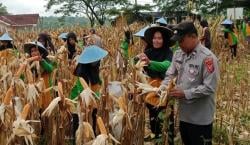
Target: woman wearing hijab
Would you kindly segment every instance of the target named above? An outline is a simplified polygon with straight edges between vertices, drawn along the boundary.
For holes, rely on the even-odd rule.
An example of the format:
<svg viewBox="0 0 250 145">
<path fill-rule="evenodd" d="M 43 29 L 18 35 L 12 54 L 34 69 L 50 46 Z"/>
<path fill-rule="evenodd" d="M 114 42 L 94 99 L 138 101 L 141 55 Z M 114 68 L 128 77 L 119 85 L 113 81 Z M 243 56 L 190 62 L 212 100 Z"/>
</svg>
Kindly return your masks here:
<svg viewBox="0 0 250 145">
<path fill-rule="evenodd" d="M 148 76 L 150 77 L 148 81 L 151 85 L 158 88 L 161 82 L 164 78 L 166 70 L 167 70 L 170 65 L 172 58 L 173 54 L 170 48 L 170 38 L 172 35 L 172 31 L 169 29 L 165 27 L 159 26 L 154 26 L 149 28 L 145 31 L 145 40 L 151 47 L 147 48 L 144 52 L 145 53 L 140 54 L 137 56 L 140 60 L 145 62 L 147 65 L 144 69 Z M 145 96 L 145 101 L 149 110 L 150 124 L 152 133 L 154 133 L 156 138 L 160 137 L 161 132 L 161 128 L 162 126 L 160 120 L 158 116 L 161 111 L 166 107 L 163 105 L 157 108 L 158 102 L 158 96 L 154 93 L 148 93 L 146 97 Z"/>
<path fill-rule="evenodd" d="M 16 46 L 13 45 L 12 42 L 13 39 L 7 34 L 9 33 L 4 33 L 0 38 L 0 51 L 8 49 L 16 49 Z"/>
<path fill-rule="evenodd" d="M 246 20 L 247 22 L 245 26 L 245 34 L 244 32 L 245 36 L 245 39 L 247 43 L 247 46 L 249 50 L 248 51 L 250 50 L 250 18 L 249 18 Z"/>
<path fill-rule="evenodd" d="M 38 41 L 43 44 L 44 47 L 49 51 L 54 53 L 55 55 L 55 49 L 50 36 L 48 34 L 44 33 L 40 33 L 38 36 L 37 42 Z"/>
<path fill-rule="evenodd" d="M 81 54 L 78 59 L 78 63 L 74 72 L 74 75 L 78 77 L 74 87 L 72 89 L 70 94 L 70 98 L 73 100 L 85 89 L 80 82 L 79 77 L 83 78 L 87 83 L 92 91 L 95 92 L 96 96 L 100 97 L 99 91 L 101 87 L 101 80 L 99 76 L 99 71 L 100 63 L 101 59 L 105 57 L 108 53 L 108 52 L 101 48 L 96 45 L 90 45 L 85 48 Z M 96 134 L 96 123 L 97 107 L 90 111 L 92 111 L 92 121 L 94 133 Z M 73 117 L 73 133 L 74 135 L 78 127 L 78 124 L 79 120 L 78 115 L 73 113 L 72 115 Z"/>
<path fill-rule="evenodd" d="M 45 87 L 48 88 L 51 86 L 50 74 L 51 74 L 54 68 L 51 61 L 47 58 L 48 54 L 48 50 L 42 45 L 43 44 L 37 41 L 33 42 L 29 42 L 24 44 L 24 51 L 29 54 L 30 57 L 40 56 L 36 58 L 38 59 L 33 61 L 39 61 L 39 65 L 40 65 L 42 69 L 40 71 L 42 72 L 38 72 L 38 70 L 34 67 L 35 68 L 31 68 L 32 73 L 38 78 L 38 74 L 40 73 L 42 78 L 44 79 Z M 47 92 L 47 93 L 42 96 L 41 95 L 41 100 L 40 104 L 42 109 L 46 109 L 49 104 L 52 100 L 52 95 L 51 97 L 50 92 Z"/>
<path fill-rule="evenodd" d="M 39 79 L 39 75 L 40 73 L 40 77 L 43 78 L 45 86 L 45 88 L 48 88 L 52 86 L 51 75 L 54 69 L 54 66 L 53 66 L 51 61 L 47 58 L 48 54 L 48 50 L 43 46 L 43 44 L 37 41 L 33 42 L 29 42 L 24 44 L 24 51 L 29 54 L 30 57 L 37 57 L 37 59 L 32 61 L 38 61 L 41 69 L 37 70 L 37 69 L 35 66 L 31 68 L 32 73 L 35 77 L 35 81 Z M 41 94 L 39 101 L 40 108 L 39 112 L 43 112 L 49 105 L 52 100 L 52 95 L 50 91 L 42 93 Z M 46 117 L 42 119 L 41 124 L 41 134 L 43 137 L 48 136 L 50 136 L 49 128 L 53 127 L 52 126 L 52 120 Z"/>
<path fill-rule="evenodd" d="M 220 24 L 224 26 L 223 33 L 224 31 L 224 36 L 227 41 L 228 44 L 231 50 L 231 56 L 232 58 L 236 57 L 237 51 L 238 42 L 239 42 L 238 38 L 236 34 L 236 31 L 234 29 L 234 25 L 232 21 L 228 19 L 225 20 Z"/>
<path fill-rule="evenodd" d="M 206 48 L 211 49 L 211 36 L 207 20 L 203 19 L 200 23 L 200 24 L 202 27 L 203 28 L 202 33 L 200 40 L 201 42 Z"/>
<path fill-rule="evenodd" d="M 120 47 L 122 50 L 122 54 L 124 59 L 127 60 L 128 60 L 129 56 L 129 47 L 131 36 L 131 31 L 130 33 L 129 29 L 125 29 L 124 33 L 125 35 L 125 36 L 121 43 Z"/>
<path fill-rule="evenodd" d="M 67 34 L 69 33 L 66 32 L 64 32 L 62 33 L 57 37 L 63 40 L 63 42 L 66 42 L 67 38 Z"/>
<path fill-rule="evenodd" d="M 75 33 L 71 32 L 67 34 L 67 39 L 66 39 L 68 54 L 68 59 L 72 60 L 76 54 L 77 50 L 77 44 L 78 40 L 77 42 L 77 37 Z"/>
</svg>

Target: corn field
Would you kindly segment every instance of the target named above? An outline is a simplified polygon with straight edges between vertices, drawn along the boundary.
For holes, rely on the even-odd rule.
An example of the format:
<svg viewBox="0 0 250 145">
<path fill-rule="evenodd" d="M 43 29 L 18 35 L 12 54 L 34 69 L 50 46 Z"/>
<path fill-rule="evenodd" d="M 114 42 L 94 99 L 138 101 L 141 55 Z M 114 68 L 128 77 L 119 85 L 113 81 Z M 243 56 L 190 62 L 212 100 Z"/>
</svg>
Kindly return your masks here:
<svg viewBox="0 0 250 145">
<path fill-rule="evenodd" d="M 54 44 L 58 51 L 56 55 L 49 55 L 48 57 L 57 63 L 57 67 L 52 73 L 53 85 L 49 88 L 45 88 L 44 81 L 41 77 L 35 78 L 30 69 L 32 65 L 36 66 L 36 63 L 28 64 L 35 58 L 27 58 L 23 50 L 23 44 L 37 39 L 39 31 L 13 31 L 8 33 L 13 37 L 14 43 L 18 48 L 19 54 L 16 58 L 13 51 L 9 50 L 0 53 L 0 127 L 0 145 L 13 145 L 17 144 L 24 145 L 69 145 L 73 144 L 82 145 L 86 145 L 90 144 L 97 145 L 115 144 L 128 145 L 156 144 L 156 141 L 148 142 L 144 142 L 144 135 L 145 125 L 147 121 L 145 113 L 147 109 L 143 100 L 143 92 L 139 89 L 150 90 L 155 89 L 145 84 L 141 84 L 137 82 L 145 83 L 145 76 L 141 73 L 143 64 L 134 65 L 129 61 L 125 72 L 120 61 L 117 61 L 120 51 L 120 43 L 124 36 L 124 32 L 125 22 L 121 21 L 116 27 L 100 27 L 96 28 L 97 34 L 101 36 L 104 47 L 110 54 L 101 62 L 100 75 L 102 80 L 101 97 L 99 100 L 94 99 L 94 95 L 85 81 L 80 79 L 82 85 L 86 88 L 76 100 L 70 100 L 68 97 L 77 78 L 72 74 L 74 68 L 68 64 L 67 58 L 61 46 L 65 44 L 57 36 L 63 32 L 74 32 L 78 35 L 78 39 L 82 38 L 83 34 L 88 33 L 88 28 L 76 26 L 71 28 L 60 28 L 53 30 L 42 30 L 47 32 L 51 35 Z M 223 39 L 220 34 L 220 23 L 223 18 L 218 18 L 210 21 L 212 36 L 212 50 L 219 59 L 220 67 L 220 81 L 216 96 L 216 112 L 213 131 L 213 144 L 220 145 L 250 145 L 250 50 L 242 39 L 238 47 L 238 55 L 236 59 L 231 59 L 229 48 L 225 47 Z M 79 117 L 79 126 L 76 133 L 76 139 L 75 144 L 71 139 L 71 135 L 69 129 L 72 118 L 71 112 L 77 113 Z M 53 100 L 47 108 L 41 113 L 39 107 L 39 101 L 43 95 L 49 92 L 53 95 Z M 134 38 L 134 43 L 130 45 L 130 56 L 131 58 L 143 51 L 142 45 L 139 39 Z M 90 119 L 91 110 L 95 107 L 98 107 L 97 118 L 97 136 L 95 136 Z M 122 96 L 114 96 L 108 88 L 114 82 L 118 84 L 122 91 Z M 135 32 L 147 24 L 135 23 L 129 26 L 131 32 Z M 175 124 L 176 132 L 175 143 L 181 145 L 181 141 L 178 129 L 178 123 Z M 166 126 L 163 130 L 163 136 L 160 144 L 167 144 Z M 48 126 L 45 131 L 45 135 L 41 135 L 41 131 L 43 124 L 49 122 Z M 25 77 L 24 81 L 20 79 L 22 73 Z M 175 116 L 178 116 L 178 111 L 176 106 Z M 169 110 L 165 111 L 167 118 Z"/>
</svg>

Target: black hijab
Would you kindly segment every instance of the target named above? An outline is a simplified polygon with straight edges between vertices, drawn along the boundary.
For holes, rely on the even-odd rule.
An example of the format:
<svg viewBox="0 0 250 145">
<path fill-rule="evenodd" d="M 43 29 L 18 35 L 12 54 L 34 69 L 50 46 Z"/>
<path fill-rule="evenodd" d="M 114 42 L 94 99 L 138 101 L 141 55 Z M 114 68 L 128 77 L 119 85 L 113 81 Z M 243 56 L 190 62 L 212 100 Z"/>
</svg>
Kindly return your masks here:
<svg viewBox="0 0 250 145">
<path fill-rule="evenodd" d="M 52 40 L 49 34 L 44 33 L 40 33 L 38 36 L 38 41 L 40 42 L 44 42 L 44 47 L 50 51 L 53 51 L 51 52 L 55 53 L 55 48 L 52 42 Z"/>
<path fill-rule="evenodd" d="M 12 41 L 4 40 L 3 41 L 7 42 L 7 46 L 1 45 L 0 47 L 0 51 L 10 48 L 18 49 L 15 47 L 17 46 L 15 46 L 10 42 Z"/>
<path fill-rule="evenodd" d="M 84 78 L 87 83 L 91 83 L 93 85 L 97 84 L 101 82 L 99 75 L 99 73 L 100 61 L 95 62 L 86 64 L 84 64 L 78 63 L 76 68 L 74 72 L 74 75 L 80 77 Z"/>
<path fill-rule="evenodd" d="M 169 38 L 166 37 L 162 32 L 158 31 L 156 31 L 153 35 L 157 32 L 160 32 L 162 34 L 163 40 L 163 44 L 162 48 L 153 48 L 153 46 L 152 46 L 144 51 L 144 52 L 147 56 L 149 59 L 149 60 L 161 62 L 166 61 L 164 60 L 172 61 L 173 52 L 172 51 L 169 47 L 170 42 Z M 144 67 L 144 69 L 148 75 L 152 78 L 159 78 L 164 79 L 165 73 L 166 72 L 158 72 L 148 69 L 148 67 Z"/>
<path fill-rule="evenodd" d="M 71 59 L 72 59 L 76 52 L 76 43 L 75 45 L 71 45 L 69 41 L 70 38 L 74 39 L 76 42 L 77 44 L 77 38 L 75 33 L 71 32 L 67 34 L 67 45 L 69 53 L 68 58 Z"/>
</svg>

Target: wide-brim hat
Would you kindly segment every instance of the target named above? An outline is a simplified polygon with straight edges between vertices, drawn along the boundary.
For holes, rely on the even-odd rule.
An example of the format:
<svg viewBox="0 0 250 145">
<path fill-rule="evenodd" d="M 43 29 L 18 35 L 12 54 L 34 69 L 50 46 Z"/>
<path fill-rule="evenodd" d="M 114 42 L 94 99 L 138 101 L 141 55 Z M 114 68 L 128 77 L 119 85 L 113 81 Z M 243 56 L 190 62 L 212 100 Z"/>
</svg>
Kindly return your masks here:
<svg viewBox="0 0 250 145">
<path fill-rule="evenodd" d="M 142 37 L 143 38 L 146 30 L 150 27 L 148 26 L 146 26 L 134 34 L 133 35 L 137 37 Z"/>
<path fill-rule="evenodd" d="M 108 52 L 105 50 L 96 45 L 93 45 L 86 47 L 80 55 L 77 61 L 79 62 L 77 63 L 86 64 L 90 63 L 95 62 L 102 59 L 103 58 L 108 55 Z"/>
<path fill-rule="evenodd" d="M 167 22 L 163 17 L 158 19 L 157 18 L 156 23 L 158 23 L 162 24 L 167 25 Z"/>
<path fill-rule="evenodd" d="M 9 35 L 8 33 L 4 33 L 0 38 L 0 41 L 12 41 L 13 40 Z"/>
<path fill-rule="evenodd" d="M 229 19 L 227 19 L 225 20 L 220 24 L 223 25 L 232 25 L 233 23 L 234 22 Z"/>
<path fill-rule="evenodd" d="M 173 31 L 170 29 L 166 27 L 160 26 L 152 26 L 148 28 L 145 32 L 144 37 L 147 43 L 152 44 L 152 42 L 155 32 L 159 31 L 160 32 L 170 41 L 170 39 L 172 36 L 173 35 Z"/>
<path fill-rule="evenodd" d="M 38 47 L 38 49 L 41 54 L 41 56 L 46 57 L 48 55 L 48 51 L 43 45 L 43 44 L 38 41 L 34 41 L 32 42 L 28 42 L 24 44 L 24 49 L 25 53 L 26 53 L 30 54 L 31 52 L 31 48 L 35 46 L 36 47 Z"/>
<path fill-rule="evenodd" d="M 67 39 L 67 34 L 69 33 L 64 32 L 66 33 L 61 33 L 58 37 L 61 39 Z"/>
</svg>

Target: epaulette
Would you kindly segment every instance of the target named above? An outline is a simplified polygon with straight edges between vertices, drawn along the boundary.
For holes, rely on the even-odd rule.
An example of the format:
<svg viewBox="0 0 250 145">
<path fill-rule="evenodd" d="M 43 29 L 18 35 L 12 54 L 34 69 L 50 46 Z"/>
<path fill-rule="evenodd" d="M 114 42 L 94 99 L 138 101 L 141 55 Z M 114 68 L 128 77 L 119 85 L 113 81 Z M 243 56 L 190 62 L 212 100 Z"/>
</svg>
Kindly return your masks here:
<svg viewBox="0 0 250 145">
<path fill-rule="evenodd" d="M 201 52 L 208 56 L 212 55 L 212 52 L 208 49 L 204 47 L 202 47 L 201 50 Z"/>
</svg>

